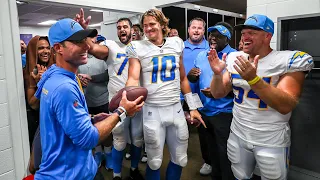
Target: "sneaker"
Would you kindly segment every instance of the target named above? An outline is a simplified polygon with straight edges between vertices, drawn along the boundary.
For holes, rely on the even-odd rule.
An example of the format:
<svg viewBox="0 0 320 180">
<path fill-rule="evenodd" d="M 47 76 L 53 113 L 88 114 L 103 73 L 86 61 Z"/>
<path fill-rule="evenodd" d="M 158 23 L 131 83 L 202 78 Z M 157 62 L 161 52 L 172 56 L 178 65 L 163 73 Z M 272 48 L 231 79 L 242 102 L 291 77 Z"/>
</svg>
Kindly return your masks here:
<svg viewBox="0 0 320 180">
<path fill-rule="evenodd" d="M 142 158 L 141 161 L 142 163 L 146 163 L 148 159 L 147 156 L 147 155 L 148 154 L 144 153 Z"/>
<path fill-rule="evenodd" d="M 110 152 L 111 153 L 106 153 L 105 156 L 105 162 L 106 160 L 105 167 L 108 172 L 109 171 L 113 169 L 112 157 L 112 153 Z"/>
<path fill-rule="evenodd" d="M 132 180 L 144 180 L 144 179 L 140 172 L 138 168 L 136 168 L 133 172 L 131 168 L 130 167 L 130 177 L 128 177 Z"/>
<path fill-rule="evenodd" d="M 126 153 L 125 156 L 126 159 L 129 160 L 131 159 L 131 154 L 130 153 Z"/>
<path fill-rule="evenodd" d="M 208 175 L 212 172 L 212 168 L 211 165 L 204 163 L 201 168 L 200 170 L 200 174 L 204 176 Z"/>
<path fill-rule="evenodd" d="M 114 177 L 113 176 L 113 180 L 122 180 L 122 178 L 118 176 Z"/>
<path fill-rule="evenodd" d="M 94 157 L 96 164 L 97 162 L 98 167 L 98 169 L 101 165 L 103 154 L 101 152 L 96 152 L 98 153 L 95 153 Z"/>
</svg>

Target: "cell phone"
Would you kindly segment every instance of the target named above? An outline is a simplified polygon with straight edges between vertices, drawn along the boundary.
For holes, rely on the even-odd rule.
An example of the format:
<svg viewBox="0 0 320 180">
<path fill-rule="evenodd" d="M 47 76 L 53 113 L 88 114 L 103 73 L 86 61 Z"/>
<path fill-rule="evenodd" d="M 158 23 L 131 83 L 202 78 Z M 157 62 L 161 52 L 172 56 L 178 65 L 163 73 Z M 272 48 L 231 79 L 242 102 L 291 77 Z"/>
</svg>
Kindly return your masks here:
<svg viewBox="0 0 320 180">
<path fill-rule="evenodd" d="M 200 89 L 201 92 L 209 92 L 207 91 L 211 89 L 205 88 L 203 88 L 205 89 Z"/>
<path fill-rule="evenodd" d="M 33 74 L 36 75 L 38 74 L 38 69 L 36 65 L 33 70 Z"/>
</svg>

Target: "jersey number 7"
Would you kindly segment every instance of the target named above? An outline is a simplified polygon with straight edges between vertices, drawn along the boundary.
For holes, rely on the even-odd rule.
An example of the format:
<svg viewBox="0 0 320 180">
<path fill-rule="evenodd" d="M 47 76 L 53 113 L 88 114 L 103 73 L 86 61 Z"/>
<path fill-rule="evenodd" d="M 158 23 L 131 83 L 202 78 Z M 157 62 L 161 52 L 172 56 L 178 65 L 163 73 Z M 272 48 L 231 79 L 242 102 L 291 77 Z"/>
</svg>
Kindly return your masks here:
<svg viewBox="0 0 320 180">
<path fill-rule="evenodd" d="M 118 53 L 116 57 L 117 61 L 119 59 L 123 61 L 118 71 L 117 75 L 121 75 L 125 67 L 128 62 L 128 56 L 127 58 L 126 54 Z"/>
</svg>

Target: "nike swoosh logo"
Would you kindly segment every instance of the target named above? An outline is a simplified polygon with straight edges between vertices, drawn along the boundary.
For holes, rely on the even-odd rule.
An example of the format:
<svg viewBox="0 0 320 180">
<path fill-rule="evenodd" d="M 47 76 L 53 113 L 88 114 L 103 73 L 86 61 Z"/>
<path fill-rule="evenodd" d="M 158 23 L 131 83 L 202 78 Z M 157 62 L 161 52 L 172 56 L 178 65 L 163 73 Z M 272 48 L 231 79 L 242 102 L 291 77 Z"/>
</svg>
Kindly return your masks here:
<svg viewBox="0 0 320 180">
<path fill-rule="evenodd" d="M 180 113 L 181 109 L 178 111 L 176 112 L 179 113 Z"/>
</svg>

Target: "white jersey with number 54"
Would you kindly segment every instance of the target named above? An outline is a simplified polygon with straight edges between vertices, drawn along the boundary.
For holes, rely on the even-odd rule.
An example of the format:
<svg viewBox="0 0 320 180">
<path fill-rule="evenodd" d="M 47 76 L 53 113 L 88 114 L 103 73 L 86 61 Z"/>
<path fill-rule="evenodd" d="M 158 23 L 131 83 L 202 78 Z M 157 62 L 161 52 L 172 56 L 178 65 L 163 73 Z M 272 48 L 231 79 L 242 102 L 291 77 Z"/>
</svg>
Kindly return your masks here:
<svg viewBox="0 0 320 180">
<path fill-rule="evenodd" d="M 109 51 L 109 54 L 106 62 L 108 66 L 109 81 L 108 84 L 109 97 L 109 101 L 111 101 L 112 97 L 121 89 L 125 87 L 126 82 L 128 78 L 128 59 L 126 55 L 126 45 L 122 44 L 121 42 L 117 42 L 110 40 L 104 40 L 106 41 L 100 43 L 100 45 L 104 45 L 108 47 Z"/>
<path fill-rule="evenodd" d="M 135 58 L 139 59 L 141 66 L 141 86 L 148 88 L 148 97 L 146 103 L 150 105 L 161 106 L 165 106 L 170 105 L 176 103 L 180 101 L 180 74 L 179 67 L 180 57 L 183 51 L 184 47 L 184 43 L 180 38 L 176 37 L 166 38 L 165 44 L 161 47 L 159 47 L 147 40 L 137 41 L 132 41 L 127 47 L 127 54 L 129 58 Z"/>
<path fill-rule="evenodd" d="M 228 55 L 227 60 L 227 69 L 230 74 L 232 82 L 233 90 L 235 96 L 234 100 L 233 119 L 231 126 L 231 130 L 242 139 L 255 145 L 271 147 L 286 147 L 290 146 L 290 128 L 288 122 L 292 112 L 284 115 L 269 106 L 258 97 L 245 80 L 244 81 L 234 68 L 236 56 L 242 55 L 248 58 L 248 55 L 243 52 L 233 52 Z M 274 50 L 265 57 L 260 59 L 258 63 L 257 75 L 263 79 L 267 83 L 276 87 L 281 77 L 286 74 L 299 71 L 310 71 L 313 66 L 313 59 L 309 54 L 299 51 L 276 51 Z"/>
</svg>

